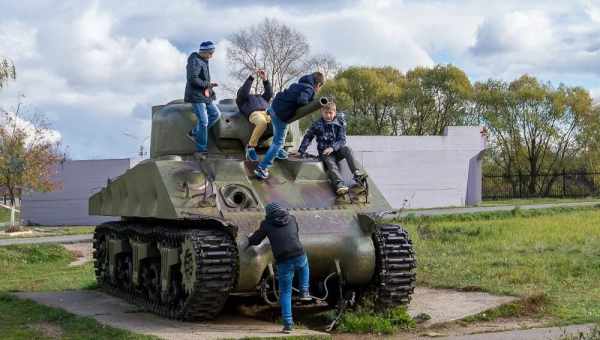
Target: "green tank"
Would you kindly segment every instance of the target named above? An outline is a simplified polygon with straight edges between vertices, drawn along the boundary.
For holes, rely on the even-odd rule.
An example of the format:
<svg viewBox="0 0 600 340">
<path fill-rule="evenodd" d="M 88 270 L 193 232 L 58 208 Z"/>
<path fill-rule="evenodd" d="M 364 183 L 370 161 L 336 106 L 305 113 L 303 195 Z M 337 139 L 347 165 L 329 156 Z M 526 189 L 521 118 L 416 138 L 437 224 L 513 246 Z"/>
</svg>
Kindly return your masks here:
<svg viewBox="0 0 600 340">
<path fill-rule="evenodd" d="M 109 180 L 106 186 L 89 199 L 89 215 L 113 216 L 120 217 L 119 221 L 105 223 L 96 227 L 93 243 L 96 279 L 102 289 L 168 318 L 187 320 L 211 319 L 217 316 L 230 296 L 255 296 L 270 304 L 277 304 L 276 266 L 267 240 L 255 247 L 246 248 L 248 235 L 257 229 L 265 214 L 264 207 L 271 202 L 277 202 L 288 209 L 298 220 L 301 240 L 306 250 L 310 265 L 311 294 L 316 297 L 315 301 L 325 301 L 331 305 L 341 305 L 353 296 L 359 299 L 367 292 L 374 292 L 377 306 L 385 308 L 409 303 L 415 284 L 415 256 L 408 233 L 401 226 L 382 222 L 381 217 L 392 208 L 369 177 L 353 185 L 347 195 L 338 198 L 329 183 L 322 164 L 318 159 L 290 157 L 286 160 L 275 160 L 268 180 L 257 180 L 253 173 L 255 163 L 244 159 L 244 146 L 248 141 L 252 127 L 246 118 L 240 114 L 233 100 L 223 100 L 218 104 L 223 115 L 210 132 L 208 156 L 195 154 L 195 146 L 185 135 L 197 123 L 190 104 L 180 100 L 152 108 L 151 158 L 140 162 L 120 176 Z M 297 120 L 316 110 L 328 100 L 320 98 L 299 109 L 296 114 L 285 145 L 295 151 L 300 137 Z M 266 132 L 261 141 L 268 145 L 271 132 Z"/>
</svg>

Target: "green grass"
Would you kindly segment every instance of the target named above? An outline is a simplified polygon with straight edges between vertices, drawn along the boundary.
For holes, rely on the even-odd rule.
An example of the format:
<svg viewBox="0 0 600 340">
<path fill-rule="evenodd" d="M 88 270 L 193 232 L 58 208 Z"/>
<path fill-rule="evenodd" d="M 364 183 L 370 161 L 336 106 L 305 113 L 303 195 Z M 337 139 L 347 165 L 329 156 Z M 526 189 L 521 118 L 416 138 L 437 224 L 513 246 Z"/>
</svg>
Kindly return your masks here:
<svg viewBox="0 0 600 340">
<path fill-rule="evenodd" d="M 519 199 L 497 200 L 485 200 L 477 205 L 482 207 L 489 206 L 512 205 L 518 206 L 519 205 L 525 205 L 548 204 L 553 203 L 557 204 L 564 203 L 587 202 L 600 202 L 600 198 L 596 197 L 586 197 L 582 198 L 539 198 Z"/>
<path fill-rule="evenodd" d="M 493 293 L 527 297 L 543 295 L 547 301 L 541 311 L 544 315 L 552 318 L 559 324 L 594 322 L 600 320 L 600 209 L 595 208 L 577 209 L 552 209 L 540 211 L 514 211 L 461 216 L 419 217 L 406 218 L 403 223 L 411 233 L 418 259 L 418 283 L 424 286 L 487 291 Z"/>
<path fill-rule="evenodd" d="M 85 317 L 78 317 L 62 310 L 48 307 L 27 300 L 23 300 L 4 294 L 0 293 L 0 333 L 3 339 L 49 339 L 53 338 L 76 339 L 158 339 L 152 336 L 139 335 L 99 324 L 94 319 Z"/>
<path fill-rule="evenodd" d="M 0 235 L 0 239 L 17 238 L 27 238 L 38 237 L 59 236 L 76 235 L 87 234 L 93 234 L 95 227 L 91 226 L 74 226 L 72 227 L 23 227 L 27 230 L 31 230 L 35 233 L 31 234 L 25 234 L 16 236 L 4 235 Z"/>
<path fill-rule="evenodd" d="M 415 327 L 415 322 L 408 314 L 404 307 L 399 307 L 384 313 L 374 313 L 371 308 L 365 309 L 360 309 L 344 313 L 336 330 L 343 333 L 356 333 L 363 334 L 367 333 L 374 334 L 393 334 L 401 330 L 407 330 Z"/>
<path fill-rule="evenodd" d="M 55 291 L 69 289 L 78 289 L 95 287 L 95 280 L 92 263 L 88 263 L 82 266 L 68 267 L 69 263 L 74 260 L 74 256 L 61 245 L 16 245 L 0 247 L 0 278 L 0 292 L 19 291 Z"/>
<path fill-rule="evenodd" d="M 0 207 L 0 223 L 6 223 L 10 222 L 10 209 L 4 208 L 5 207 Z M 16 213 L 16 220 L 20 219 L 19 218 L 19 213 Z"/>
</svg>

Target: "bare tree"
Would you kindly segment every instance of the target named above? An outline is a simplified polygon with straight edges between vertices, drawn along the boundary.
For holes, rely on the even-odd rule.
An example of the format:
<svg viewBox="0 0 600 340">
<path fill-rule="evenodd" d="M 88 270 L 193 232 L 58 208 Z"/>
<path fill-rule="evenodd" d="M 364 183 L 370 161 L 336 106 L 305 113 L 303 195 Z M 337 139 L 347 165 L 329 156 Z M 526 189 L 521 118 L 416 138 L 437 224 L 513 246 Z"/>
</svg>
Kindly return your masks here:
<svg viewBox="0 0 600 340">
<path fill-rule="evenodd" d="M 16 77 L 16 70 L 14 65 L 10 60 L 6 58 L 0 57 L 0 89 L 3 87 L 8 80 L 17 78 Z"/>
<path fill-rule="evenodd" d="M 341 66 L 333 56 L 329 54 L 320 54 L 312 56 L 308 59 L 306 67 L 308 70 L 312 70 L 321 72 L 327 80 L 332 79 L 341 71 Z"/>
<path fill-rule="evenodd" d="M 227 51 L 227 55 L 231 76 L 237 79 L 241 82 L 246 79 L 248 75 L 254 73 L 257 68 L 264 69 L 268 74 L 271 80 L 274 92 L 278 92 L 284 89 L 295 79 L 305 72 L 321 69 L 325 69 L 332 75 L 339 67 L 333 58 L 328 55 L 322 55 L 310 57 L 309 52 L 310 48 L 306 38 L 303 34 L 276 20 L 268 18 L 258 24 L 241 30 L 229 36 L 231 44 Z M 256 86 L 260 86 L 257 81 Z"/>
</svg>

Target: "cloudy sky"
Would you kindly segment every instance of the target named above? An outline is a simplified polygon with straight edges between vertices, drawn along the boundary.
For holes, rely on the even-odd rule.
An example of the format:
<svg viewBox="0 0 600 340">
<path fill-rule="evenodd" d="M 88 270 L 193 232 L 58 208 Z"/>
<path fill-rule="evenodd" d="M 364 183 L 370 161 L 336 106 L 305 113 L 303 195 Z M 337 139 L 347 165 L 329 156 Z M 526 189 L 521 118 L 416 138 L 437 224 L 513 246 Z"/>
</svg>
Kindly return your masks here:
<svg viewBox="0 0 600 340">
<path fill-rule="evenodd" d="M 219 83 L 228 83 L 226 56 L 227 36 L 231 33 L 259 22 L 267 17 L 279 19 L 303 33 L 311 44 L 311 53 L 330 53 L 343 65 L 391 65 L 405 71 L 415 66 L 449 62 L 464 69 L 473 81 L 490 78 L 513 79 L 526 72 L 546 81 L 588 88 L 594 97 L 600 98 L 600 0 L 541 1 L 535 0 L 469 1 L 349 0 L 261 1 L 233 0 L 211 1 L 189 0 L 113 0 L 91 1 L 69 0 L 0 1 L 0 56 L 10 57 L 17 66 L 18 79 L 0 91 L 0 108 L 14 111 L 20 101 L 28 113 L 43 113 L 60 133 L 71 157 L 75 159 L 133 157 L 141 143 L 150 133 L 150 106 L 183 97 L 186 57 L 205 39 L 217 42 L 217 53 L 211 65 L 211 75 Z"/>
</svg>

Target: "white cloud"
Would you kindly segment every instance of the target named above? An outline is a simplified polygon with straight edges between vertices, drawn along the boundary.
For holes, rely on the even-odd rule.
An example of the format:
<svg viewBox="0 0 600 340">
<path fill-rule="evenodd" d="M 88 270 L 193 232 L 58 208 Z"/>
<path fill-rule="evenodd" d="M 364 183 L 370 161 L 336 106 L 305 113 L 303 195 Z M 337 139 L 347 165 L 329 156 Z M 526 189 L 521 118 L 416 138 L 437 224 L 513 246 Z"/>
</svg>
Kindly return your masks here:
<svg viewBox="0 0 600 340">
<path fill-rule="evenodd" d="M 260 22 L 266 17 L 276 18 L 305 34 L 311 46 L 311 53 L 330 53 L 345 65 L 392 65 L 404 71 L 415 66 L 439 63 L 453 63 L 464 69 L 473 80 L 491 77 L 511 80 L 523 73 L 530 73 L 544 80 L 588 87 L 596 97 L 600 96 L 600 4 L 595 0 L 554 1 L 536 0 L 507 0 L 486 2 L 467 0 L 448 2 L 435 1 L 341 0 L 332 2 L 262 1 L 137 0 L 107 0 L 91 2 L 72 0 L 39 0 L 35 2 L 4 1 L 0 5 L 0 53 L 13 59 L 17 68 L 17 80 L 0 90 L 0 106 L 13 109 L 23 93 L 28 110 L 45 114 L 62 134 L 64 144 L 69 145 L 74 158 L 133 156 L 137 150 L 134 141 L 123 135 L 124 130 L 142 137 L 149 134 L 150 107 L 182 97 L 185 84 L 185 64 L 187 56 L 203 39 L 217 42 L 217 52 L 211 63 L 211 75 L 222 87 L 218 89 L 219 99 L 228 96 L 226 89 L 240 86 L 229 78 L 226 56 L 227 36 L 236 30 Z"/>
<path fill-rule="evenodd" d="M 25 141 L 25 145 L 30 146 L 37 140 L 37 142 L 55 144 L 61 142 L 62 137 L 59 131 L 47 128 L 36 127 L 36 125 L 30 121 L 21 117 L 13 112 L 2 112 L 0 115 L 0 125 L 5 126 L 14 127 L 18 130 L 24 131 L 26 136 Z"/>
</svg>

